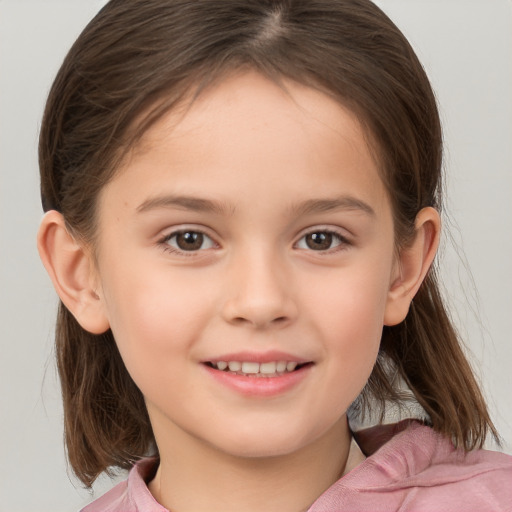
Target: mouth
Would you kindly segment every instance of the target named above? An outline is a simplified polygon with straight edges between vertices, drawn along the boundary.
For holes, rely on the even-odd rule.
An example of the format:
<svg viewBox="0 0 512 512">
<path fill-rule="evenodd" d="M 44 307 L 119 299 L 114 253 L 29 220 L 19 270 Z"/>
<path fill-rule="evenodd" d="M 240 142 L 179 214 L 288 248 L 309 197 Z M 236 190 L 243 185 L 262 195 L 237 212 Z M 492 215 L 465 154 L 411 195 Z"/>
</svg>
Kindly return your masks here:
<svg viewBox="0 0 512 512">
<path fill-rule="evenodd" d="M 273 378 L 280 377 L 297 372 L 306 367 L 313 365 L 313 362 L 303 362 L 279 360 L 280 361 L 270 361 L 261 363 L 253 361 L 208 361 L 203 364 L 214 370 L 228 374 L 254 378 Z"/>
<path fill-rule="evenodd" d="M 264 353 L 244 352 L 226 354 L 214 359 L 206 359 L 202 361 L 202 366 L 214 381 L 239 395 L 253 399 L 261 399 L 276 398 L 280 396 L 284 396 L 308 380 L 315 365 L 314 361 L 303 359 L 299 356 L 276 351 L 269 351 Z"/>
</svg>

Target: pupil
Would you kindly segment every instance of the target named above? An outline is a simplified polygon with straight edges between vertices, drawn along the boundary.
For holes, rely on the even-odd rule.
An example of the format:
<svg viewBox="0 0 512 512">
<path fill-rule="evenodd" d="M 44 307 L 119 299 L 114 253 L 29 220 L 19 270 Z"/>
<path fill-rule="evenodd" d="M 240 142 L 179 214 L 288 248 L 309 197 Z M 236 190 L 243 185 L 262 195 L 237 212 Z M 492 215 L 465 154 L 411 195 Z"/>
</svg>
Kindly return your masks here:
<svg viewBox="0 0 512 512">
<path fill-rule="evenodd" d="M 203 243 L 203 236 L 201 233 L 191 232 L 184 232 L 177 235 L 176 242 L 179 248 L 183 250 L 188 251 L 200 249 Z"/>
<path fill-rule="evenodd" d="M 315 250 L 325 250 L 330 248 L 332 244 L 332 234 L 328 233 L 313 233 L 306 236 L 306 243 L 309 248 Z"/>
</svg>

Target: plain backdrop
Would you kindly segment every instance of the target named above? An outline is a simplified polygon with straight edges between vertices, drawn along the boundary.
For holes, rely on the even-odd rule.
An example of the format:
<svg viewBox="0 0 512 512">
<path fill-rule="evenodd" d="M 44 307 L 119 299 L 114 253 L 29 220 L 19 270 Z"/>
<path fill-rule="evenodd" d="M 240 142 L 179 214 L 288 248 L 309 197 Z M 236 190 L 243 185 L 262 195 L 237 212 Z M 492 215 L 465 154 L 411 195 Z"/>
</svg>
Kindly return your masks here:
<svg viewBox="0 0 512 512">
<path fill-rule="evenodd" d="M 105 1 L 99 0 L 0 0 L 0 451 L 0 512 L 69 512 L 80 508 L 113 484 L 107 479 L 101 479 L 93 494 L 83 490 L 67 468 L 62 439 L 62 411 L 53 358 L 53 329 L 57 299 L 36 252 L 35 236 L 42 213 L 38 193 L 37 138 L 44 102 L 54 76 L 70 44 Z M 512 453 L 512 344 L 509 337 L 512 330 L 512 8 L 511 0 L 382 0 L 378 2 L 411 40 L 430 76 L 440 103 L 446 139 L 447 207 L 444 225 L 450 229 L 441 251 L 443 279 L 457 325 L 467 342 L 471 360 L 480 376 L 498 429 L 505 440 L 504 450 Z"/>
</svg>

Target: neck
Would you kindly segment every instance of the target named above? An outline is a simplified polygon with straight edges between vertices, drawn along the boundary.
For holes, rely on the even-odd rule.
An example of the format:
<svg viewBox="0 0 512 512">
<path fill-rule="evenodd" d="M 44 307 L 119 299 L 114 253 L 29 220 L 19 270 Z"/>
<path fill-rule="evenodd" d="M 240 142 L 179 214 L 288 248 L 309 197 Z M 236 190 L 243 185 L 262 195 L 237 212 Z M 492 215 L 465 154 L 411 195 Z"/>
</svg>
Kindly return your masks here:
<svg viewBox="0 0 512 512">
<path fill-rule="evenodd" d="M 331 430 L 309 445 L 293 453 L 280 456 L 256 458 L 237 457 L 221 452 L 210 446 L 196 442 L 172 442 L 173 447 L 159 444 L 160 454 L 160 465 L 154 478 L 149 485 L 149 489 L 158 502 L 173 512 L 209 512 L 220 511 L 227 512 L 244 510 L 244 512 L 304 512 L 319 496 L 348 470 L 347 463 L 351 436 L 344 416 Z"/>
</svg>

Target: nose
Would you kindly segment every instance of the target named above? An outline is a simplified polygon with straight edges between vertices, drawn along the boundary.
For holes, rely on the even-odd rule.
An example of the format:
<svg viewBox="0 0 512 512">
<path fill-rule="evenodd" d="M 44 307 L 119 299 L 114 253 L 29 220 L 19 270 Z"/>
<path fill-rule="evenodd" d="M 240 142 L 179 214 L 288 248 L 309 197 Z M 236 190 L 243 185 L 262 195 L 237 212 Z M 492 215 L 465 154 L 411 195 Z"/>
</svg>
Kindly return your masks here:
<svg viewBox="0 0 512 512">
<path fill-rule="evenodd" d="M 275 254 L 262 254 L 260 251 L 260 255 L 252 254 L 246 257 L 242 257 L 232 265 L 229 278 L 228 295 L 223 305 L 223 317 L 229 324 L 242 325 L 256 329 L 280 328 L 290 324 L 294 321 L 298 313 L 289 272 L 283 262 Z"/>
</svg>

